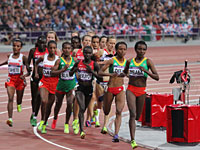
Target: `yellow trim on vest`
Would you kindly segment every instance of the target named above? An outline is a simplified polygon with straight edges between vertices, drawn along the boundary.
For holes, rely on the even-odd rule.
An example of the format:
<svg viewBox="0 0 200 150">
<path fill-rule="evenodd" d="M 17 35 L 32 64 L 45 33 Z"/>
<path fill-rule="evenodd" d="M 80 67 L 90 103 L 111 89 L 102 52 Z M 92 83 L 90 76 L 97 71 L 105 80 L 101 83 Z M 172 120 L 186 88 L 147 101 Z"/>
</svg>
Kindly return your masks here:
<svg viewBox="0 0 200 150">
<path fill-rule="evenodd" d="M 69 64 L 69 66 L 72 62 L 72 57 L 70 55 L 70 62 L 69 63 L 67 62 L 66 61 L 62 56 L 61 59 L 66 63 L 64 64 Z"/>
<path fill-rule="evenodd" d="M 138 64 L 135 60 L 135 58 L 133 58 L 133 61 L 136 66 L 139 66 L 148 58 L 144 57 L 142 61 L 139 63 Z"/>
<path fill-rule="evenodd" d="M 113 57 L 113 59 L 115 59 L 120 66 L 124 66 L 126 62 L 126 59 L 124 57 L 124 62 L 122 63 L 119 62 L 116 57 Z"/>
</svg>

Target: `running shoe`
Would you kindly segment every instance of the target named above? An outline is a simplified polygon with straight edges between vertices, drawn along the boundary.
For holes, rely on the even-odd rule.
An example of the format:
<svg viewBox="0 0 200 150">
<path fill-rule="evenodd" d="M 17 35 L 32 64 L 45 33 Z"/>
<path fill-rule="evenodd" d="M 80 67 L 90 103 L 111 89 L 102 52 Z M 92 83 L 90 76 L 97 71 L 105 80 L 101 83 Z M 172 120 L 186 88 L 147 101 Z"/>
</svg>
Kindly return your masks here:
<svg viewBox="0 0 200 150">
<path fill-rule="evenodd" d="M 107 134 L 107 132 L 108 132 L 106 127 L 103 127 L 101 131 L 102 134 Z"/>
<path fill-rule="evenodd" d="M 95 127 L 100 127 L 100 123 L 98 121 L 95 123 Z"/>
<path fill-rule="evenodd" d="M 117 134 L 113 137 L 112 142 L 119 142 L 118 135 Z"/>
<path fill-rule="evenodd" d="M 95 125 L 95 117 L 92 117 L 91 121 L 91 125 Z"/>
<path fill-rule="evenodd" d="M 41 120 L 39 126 L 38 125 L 38 130 L 42 131 L 40 130 L 42 130 L 42 125 L 43 127 L 44 122 L 45 121 Z"/>
<path fill-rule="evenodd" d="M 69 131 L 69 126 L 70 125 L 66 124 L 64 126 L 64 133 L 67 133 L 68 135 Z"/>
<path fill-rule="evenodd" d="M 37 126 L 37 119 L 35 118 L 33 118 L 32 126 L 34 127 Z"/>
<path fill-rule="evenodd" d="M 54 118 L 51 126 L 52 129 L 55 129 L 56 127 L 57 119 L 55 120 Z"/>
<path fill-rule="evenodd" d="M 22 111 L 21 104 L 17 105 L 17 111 L 20 112 Z"/>
<path fill-rule="evenodd" d="M 94 110 L 94 115 L 97 116 L 98 116 L 98 110 Z"/>
<path fill-rule="evenodd" d="M 80 135 L 81 135 L 81 139 L 85 139 L 86 134 L 82 131 Z"/>
<path fill-rule="evenodd" d="M 91 125 L 90 121 L 87 120 L 85 123 L 86 128 L 87 127 L 91 127 Z"/>
<path fill-rule="evenodd" d="M 32 123 L 33 125 L 33 119 L 34 115 L 32 114 L 30 118 L 30 123 L 33 127 Z"/>
<path fill-rule="evenodd" d="M 42 125 L 42 129 L 41 132 L 42 134 L 46 134 L 47 133 L 46 129 L 46 125 Z"/>
<path fill-rule="evenodd" d="M 134 140 L 132 140 L 131 143 L 132 149 L 134 149 L 138 146 Z"/>
<path fill-rule="evenodd" d="M 79 132 L 79 123 L 78 119 L 75 119 L 72 124 L 73 128 L 74 134 L 78 134 Z"/>
<path fill-rule="evenodd" d="M 8 126 L 12 127 L 13 126 L 13 122 L 12 119 L 8 119 L 6 122 Z"/>
</svg>

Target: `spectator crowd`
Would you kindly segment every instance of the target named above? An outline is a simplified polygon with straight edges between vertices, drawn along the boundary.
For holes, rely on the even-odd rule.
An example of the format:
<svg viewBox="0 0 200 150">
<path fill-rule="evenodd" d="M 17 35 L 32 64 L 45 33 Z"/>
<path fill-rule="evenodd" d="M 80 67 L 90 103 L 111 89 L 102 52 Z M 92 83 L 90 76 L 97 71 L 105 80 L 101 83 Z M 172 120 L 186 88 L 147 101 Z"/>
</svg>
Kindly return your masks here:
<svg viewBox="0 0 200 150">
<path fill-rule="evenodd" d="M 74 30 L 97 30 L 115 28 L 125 28 L 129 26 L 136 27 L 144 25 L 159 25 L 164 23 L 175 24 L 187 24 L 198 28 L 200 23 L 200 4 L 199 0 L 0 0 L 0 30 L 15 31 L 13 32 L 24 31 L 46 31 L 53 30 L 57 31 Z"/>
</svg>

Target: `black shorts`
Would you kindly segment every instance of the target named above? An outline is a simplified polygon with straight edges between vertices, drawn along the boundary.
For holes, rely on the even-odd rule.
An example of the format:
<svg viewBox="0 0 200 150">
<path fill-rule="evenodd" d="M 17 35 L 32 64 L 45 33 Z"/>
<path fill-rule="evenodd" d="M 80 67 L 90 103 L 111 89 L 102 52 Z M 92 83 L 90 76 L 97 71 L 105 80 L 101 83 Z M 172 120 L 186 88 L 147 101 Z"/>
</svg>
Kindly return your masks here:
<svg viewBox="0 0 200 150">
<path fill-rule="evenodd" d="M 76 92 L 79 91 L 83 92 L 85 96 L 92 96 L 93 92 L 93 86 L 85 86 L 79 85 L 77 88 Z"/>
</svg>

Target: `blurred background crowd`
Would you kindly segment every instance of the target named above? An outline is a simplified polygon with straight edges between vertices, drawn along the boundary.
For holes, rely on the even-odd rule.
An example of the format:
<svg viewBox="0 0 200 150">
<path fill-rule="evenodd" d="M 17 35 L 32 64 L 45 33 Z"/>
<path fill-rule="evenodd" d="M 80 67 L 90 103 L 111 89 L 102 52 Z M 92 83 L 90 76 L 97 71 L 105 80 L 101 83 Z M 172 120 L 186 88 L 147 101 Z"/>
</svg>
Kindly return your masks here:
<svg viewBox="0 0 200 150">
<path fill-rule="evenodd" d="M 191 25 L 198 28 L 200 24 L 200 4 L 199 0 L 0 0 L 0 30 L 15 31 L 46 31 L 53 30 L 57 31 L 70 30 L 83 30 L 108 29 L 117 25 L 121 27 L 126 26 L 131 26 L 154 25 L 158 25 L 165 23 L 186 24 Z"/>
</svg>

